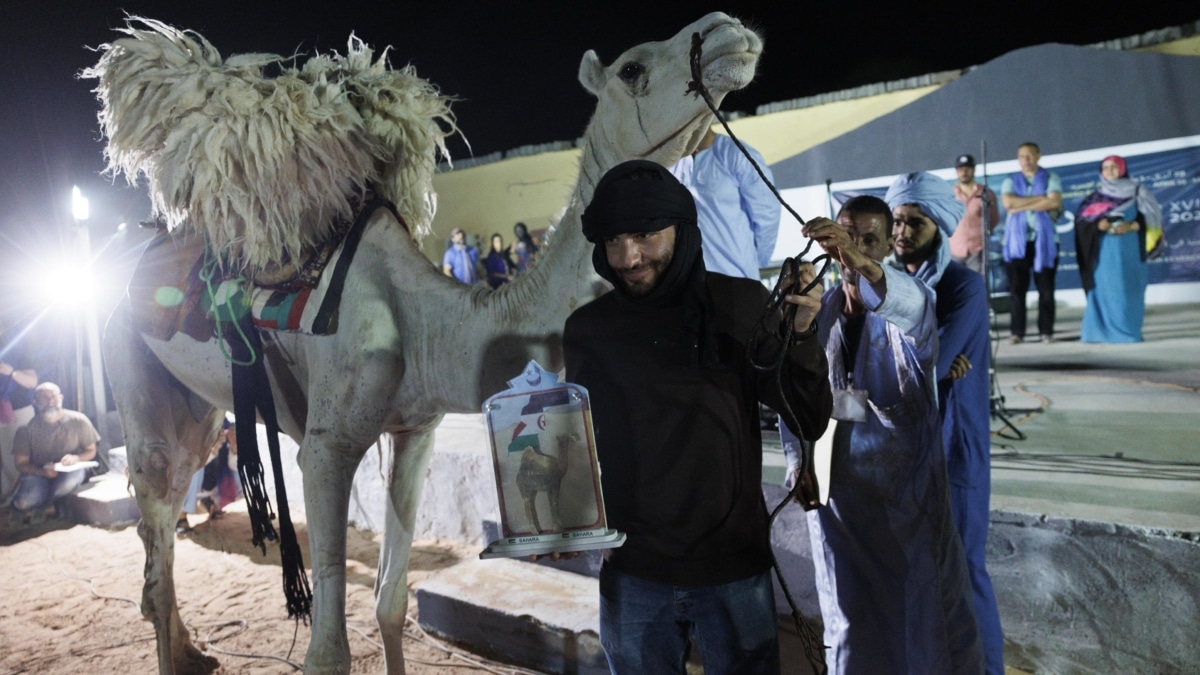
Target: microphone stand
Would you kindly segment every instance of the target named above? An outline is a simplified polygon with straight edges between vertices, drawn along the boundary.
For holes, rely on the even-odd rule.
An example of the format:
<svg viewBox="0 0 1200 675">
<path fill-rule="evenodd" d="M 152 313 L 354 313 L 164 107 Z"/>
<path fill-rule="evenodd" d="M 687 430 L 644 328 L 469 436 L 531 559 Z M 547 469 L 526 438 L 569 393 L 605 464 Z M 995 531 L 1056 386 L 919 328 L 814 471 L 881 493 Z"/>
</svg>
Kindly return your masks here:
<svg viewBox="0 0 1200 675">
<path fill-rule="evenodd" d="M 1009 412 L 1005 407 L 1005 399 L 998 381 L 996 367 L 1000 338 L 997 322 L 997 314 L 993 305 L 993 286 L 990 274 L 991 229 L 994 225 L 989 223 L 990 211 L 993 200 L 989 197 L 986 141 L 981 141 L 981 158 L 984 169 L 981 198 L 981 229 L 983 248 L 981 254 L 981 266 L 985 282 L 989 320 L 989 336 L 993 346 L 988 371 L 990 386 L 989 404 L 991 417 L 1002 422 L 1001 428 L 995 433 L 1002 438 L 1013 440 L 1026 440 L 1026 435 L 1012 423 Z"/>
</svg>

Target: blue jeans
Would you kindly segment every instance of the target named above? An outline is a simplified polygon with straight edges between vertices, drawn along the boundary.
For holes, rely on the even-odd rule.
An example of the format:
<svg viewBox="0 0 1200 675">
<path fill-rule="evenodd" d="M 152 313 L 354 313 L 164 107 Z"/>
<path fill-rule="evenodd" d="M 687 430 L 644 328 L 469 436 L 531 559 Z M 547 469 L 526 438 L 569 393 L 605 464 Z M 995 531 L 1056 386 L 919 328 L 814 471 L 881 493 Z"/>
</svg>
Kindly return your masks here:
<svg viewBox="0 0 1200 675">
<path fill-rule="evenodd" d="M 781 669 L 775 605 L 769 571 L 741 580 L 721 585 L 697 587 L 673 586 L 619 573 L 604 565 L 600 573 L 600 639 L 612 673 L 622 675 L 684 673 L 689 649 L 688 634 L 693 631 L 706 675 L 741 674 L 761 674 L 778 675 Z"/>
<path fill-rule="evenodd" d="M 43 476 L 23 474 L 19 478 L 12 502 L 13 508 L 18 511 L 25 512 L 40 510 L 62 497 L 70 493 L 84 482 L 87 473 L 85 469 L 68 472 L 61 472 L 54 478 L 48 478 Z"/>
</svg>

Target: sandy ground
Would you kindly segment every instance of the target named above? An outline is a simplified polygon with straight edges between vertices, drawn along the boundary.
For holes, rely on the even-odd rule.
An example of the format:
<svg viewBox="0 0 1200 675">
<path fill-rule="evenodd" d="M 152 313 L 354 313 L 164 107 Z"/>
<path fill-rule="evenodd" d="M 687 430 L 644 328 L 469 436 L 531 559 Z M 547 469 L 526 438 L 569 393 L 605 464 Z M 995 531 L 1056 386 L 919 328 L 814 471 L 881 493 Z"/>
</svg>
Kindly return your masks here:
<svg viewBox="0 0 1200 675">
<path fill-rule="evenodd" d="M 133 525 L 112 531 L 54 520 L 27 525 L 12 522 L 8 513 L 0 513 L 0 673 L 154 673 L 157 665 L 153 628 L 139 610 L 144 560 L 143 547 Z M 191 516 L 194 533 L 176 540 L 174 572 L 181 614 L 197 645 L 208 644 L 208 651 L 221 662 L 220 673 L 296 673 L 309 643 L 309 628 L 288 619 L 283 603 L 278 550 L 268 547 L 266 557 L 251 545 L 248 519 L 240 502 L 228 507 L 226 517 L 208 522 L 207 516 Z M 377 534 L 349 529 L 347 614 L 353 673 L 383 673 L 383 659 L 374 618 L 372 590 L 379 552 Z M 412 621 L 404 639 L 408 674 L 458 673 L 529 673 L 458 649 L 421 634 Z M 479 553 L 459 545 L 428 541 L 415 543 L 409 577 L 410 587 L 431 573 Z M 308 550 L 304 523 L 295 523 L 304 552 Z M 415 618 L 417 605 L 410 591 L 409 614 Z"/>
</svg>

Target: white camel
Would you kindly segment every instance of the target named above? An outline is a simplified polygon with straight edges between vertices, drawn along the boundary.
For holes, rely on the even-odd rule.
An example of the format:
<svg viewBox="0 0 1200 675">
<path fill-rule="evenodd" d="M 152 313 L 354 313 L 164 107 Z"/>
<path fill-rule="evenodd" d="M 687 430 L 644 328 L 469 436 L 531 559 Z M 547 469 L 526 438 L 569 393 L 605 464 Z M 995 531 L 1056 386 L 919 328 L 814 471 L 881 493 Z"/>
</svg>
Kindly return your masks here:
<svg viewBox="0 0 1200 675">
<path fill-rule="evenodd" d="M 375 595 L 388 673 L 404 673 L 402 635 L 407 607 L 407 573 L 416 509 L 433 442 L 433 431 L 444 413 L 472 413 L 532 358 L 554 370 L 561 366 L 560 331 L 569 313 L 594 297 L 597 287 L 579 217 L 602 173 L 620 161 L 642 157 L 668 166 L 693 150 L 713 120 L 703 101 L 688 91 L 693 33 L 704 37 L 703 81 L 716 100 L 751 82 L 761 48 L 761 38 L 732 18 L 715 12 L 688 26 L 670 40 L 636 45 L 606 67 L 592 50 L 583 56 L 578 79 L 599 101 L 586 131 L 578 182 L 549 248 L 532 271 L 496 291 L 462 285 L 436 271 L 390 211 L 378 209 L 368 224 L 348 274 L 336 335 L 317 337 L 286 333 L 264 335 L 264 349 L 282 430 L 299 443 L 314 590 L 311 642 L 305 660 L 306 673 L 348 673 L 350 656 L 345 625 L 347 512 L 352 479 L 363 455 L 384 431 L 393 435 L 395 451 Z M 214 340 L 200 342 L 180 332 L 166 342 L 138 333 L 127 299 L 111 317 L 105 333 L 105 354 L 129 449 L 131 473 L 143 519 L 138 529 L 147 553 L 142 611 L 156 628 L 160 673 L 210 672 L 218 662 L 194 648 L 177 610 L 172 571 L 175 521 L 191 475 L 199 467 L 218 425 L 216 409 L 231 409 L 230 367 Z M 147 174 L 162 169 L 151 152 L 132 167 Z M 197 397 L 213 407 L 199 421 L 193 412 Z M 169 195 L 153 195 L 160 212 L 173 207 Z"/>
</svg>

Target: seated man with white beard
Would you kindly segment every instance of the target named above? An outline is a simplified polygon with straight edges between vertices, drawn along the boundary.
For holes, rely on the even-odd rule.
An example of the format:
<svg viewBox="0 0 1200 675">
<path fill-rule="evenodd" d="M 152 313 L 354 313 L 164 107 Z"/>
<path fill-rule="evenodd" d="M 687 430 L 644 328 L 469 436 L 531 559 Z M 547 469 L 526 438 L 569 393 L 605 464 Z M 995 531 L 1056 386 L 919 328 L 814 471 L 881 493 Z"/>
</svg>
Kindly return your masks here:
<svg viewBox="0 0 1200 675">
<path fill-rule="evenodd" d="M 39 385 L 34 392 L 34 405 L 37 415 L 29 424 L 16 431 L 13 451 L 15 464 L 20 475 L 12 503 L 14 510 L 24 515 L 24 519 L 27 523 L 33 514 L 39 512 L 83 483 L 86 476 L 86 470 L 55 470 L 54 466 L 69 467 L 78 463 L 94 459 L 97 451 L 98 434 L 87 417 L 81 413 L 61 408 L 63 397 L 58 385 L 47 382 Z"/>
</svg>

